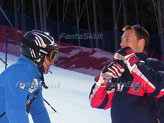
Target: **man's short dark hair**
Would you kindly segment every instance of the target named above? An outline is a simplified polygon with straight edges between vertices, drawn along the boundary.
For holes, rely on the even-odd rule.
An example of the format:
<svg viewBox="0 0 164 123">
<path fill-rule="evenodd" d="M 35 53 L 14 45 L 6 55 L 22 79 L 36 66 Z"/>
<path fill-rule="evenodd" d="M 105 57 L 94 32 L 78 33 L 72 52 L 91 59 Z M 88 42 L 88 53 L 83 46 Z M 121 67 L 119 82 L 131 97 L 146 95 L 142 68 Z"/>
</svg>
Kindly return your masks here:
<svg viewBox="0 0 164 123">
<path fill-rule="evenodd" d="M 143 27 L 139 25 L 134 25 L 132 26 L 129 25 L 125 26 L 122 30 L 122 31 L 131 30 L 129 29 L 135 30 L 138 41 L 139 40 L 143 38 L 145 41 L 144 51 L 146 51 L 148 49 L 149 41 L 149 34 L 147 30 Z"/>
</svg>

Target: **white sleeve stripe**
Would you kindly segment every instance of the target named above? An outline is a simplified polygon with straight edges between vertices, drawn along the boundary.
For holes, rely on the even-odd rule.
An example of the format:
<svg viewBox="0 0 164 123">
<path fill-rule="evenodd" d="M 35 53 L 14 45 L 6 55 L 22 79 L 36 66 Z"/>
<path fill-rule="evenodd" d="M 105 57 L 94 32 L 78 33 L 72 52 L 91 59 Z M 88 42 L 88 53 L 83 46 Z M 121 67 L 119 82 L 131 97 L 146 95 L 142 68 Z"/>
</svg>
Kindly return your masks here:
<svg viewBox="0 0 164 123">
<path fill-rule="evenodd" d="M 138 68 L 136 64 L 133 65 L 133 70 L 132 71 L 142 78 L 142 80 L 143 78 L 145 82 L 154 89 L 155 89 L 155 86 L 146 78 Z"/>
</svg>

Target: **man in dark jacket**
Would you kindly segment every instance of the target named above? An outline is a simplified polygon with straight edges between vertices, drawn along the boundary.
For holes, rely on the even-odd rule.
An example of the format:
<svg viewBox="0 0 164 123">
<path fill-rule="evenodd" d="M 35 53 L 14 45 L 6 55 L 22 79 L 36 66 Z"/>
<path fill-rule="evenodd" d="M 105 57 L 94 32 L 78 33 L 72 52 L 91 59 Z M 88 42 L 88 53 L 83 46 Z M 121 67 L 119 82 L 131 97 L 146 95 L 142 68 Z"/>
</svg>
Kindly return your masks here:
<svg viewBox="0 0 164 123">
<path fill-rule="evenodd" d="M 150 63 L 151 59 L 146 59 L 148 58 L 146 52 L 148 46 L 149 40 L 149 35 L 147 31 L 143 27 L 139 26 L 127 26 L 123 28 L 124 33 L 121 38 L 122 40 L 120 44 L 122 49 L 116 52 L 114 56 L 114 60 L 110 62 L 107 66 L 105 66 L 99 74 L 95 77 L 95 81 L 96 81 L 91 90 L 90 97 L 90 103 L 93 108 L 107 109 L 111 107 L 111 113 L 112 123 L 158 123 L 160 119 L 162 123 L 162 114 L 160 110 L 159 105 L 160 104 L 158 100 L 160 100 L 164 94 L 164 74 L 158 70 L 160 68 L 154 68 L 153 64 Z M 164 67 L 164 66 L 161 62 L 161 67 Z M 159 62 L 158 60 L 153 62 Z"/>
</svg>

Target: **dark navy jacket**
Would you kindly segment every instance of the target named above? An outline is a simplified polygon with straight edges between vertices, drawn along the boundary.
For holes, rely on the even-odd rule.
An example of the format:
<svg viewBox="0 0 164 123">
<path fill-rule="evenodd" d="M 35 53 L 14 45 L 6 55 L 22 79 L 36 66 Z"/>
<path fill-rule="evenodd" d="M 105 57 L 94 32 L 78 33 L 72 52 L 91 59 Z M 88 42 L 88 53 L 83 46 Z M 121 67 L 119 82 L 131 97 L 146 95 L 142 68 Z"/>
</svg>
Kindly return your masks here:
<svg viewBox="0 0 164 123">
<path fill-rule="evenodd" d="M 118 79 L 117 80 L 113 80 L 113 82 L 116 81 L 116 86 L 117 86 L 115 91 L 109 92 L 108 87 L 104 88 L 105 87 L 98 87 L 95 83 L 93 86 L 91 90 L 90 96 L 90 100 L 91 106 L 95 108 L 106 109 L 111 108 L 111 113 L 112 123 L 158 123 L 157 119 L 160 119 L 162 123 L 163 117 L 161 111 L 160 113 L 160 109 L 164 108 L 163 97 L 158 97 L 158 95 L 162 95 L 163 93 L 164 92 L 160 92 L 161 88 L 164 88 L 164 74 L 157 72 L 158 71 L 163 68 L 164 68 L 164 63 L 160 62 L 161 61 L 151 59 L 147 59 L 147 55 L 142 53 L 138 53 L 140 54 L 136 54 L 141 60 L 146 61 L 146 65 L 139 64 L 137 65 L 140 72 L 142 72 L 144 76 L 143 79 L 139 77 L 134 78 L 127 68 L 125 66 L 125 71 L 122 76 Z M 141 86 L 141 83 L 137 82 L 139 81 L 143 81 L 145 80 L 149 81 L 148 82 L 148 84 L 144 84 Z M 150 80 L 151 83 L 149 83 Z M 154 64 L 156 63 L 157 65 Z M 147 90 L 144 89 L 146 88 Z M 159 98 L 154 98 L 157 97 Z M 163 108 L 158 108 L 161 107 Z"/>
</svg>

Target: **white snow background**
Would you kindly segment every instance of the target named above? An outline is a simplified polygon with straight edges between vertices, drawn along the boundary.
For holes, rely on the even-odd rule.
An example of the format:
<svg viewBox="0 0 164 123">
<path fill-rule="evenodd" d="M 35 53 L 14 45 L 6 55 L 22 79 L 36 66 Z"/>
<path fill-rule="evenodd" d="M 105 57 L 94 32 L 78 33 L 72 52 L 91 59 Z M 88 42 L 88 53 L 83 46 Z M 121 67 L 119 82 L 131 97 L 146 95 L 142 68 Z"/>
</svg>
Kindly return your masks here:
<svg viewBox="0 0 164 123">
<path fill-rule="evenodd" d="M 110 114 L 110 110 L 92 109 L 89 103 L 89 94 L 92 86 L 94 82 L 94 78 L 95 77 L 64 69 L 58 67 L 52 66 L 51 68 L 52 74 L 48 73 L 50 74 L 45 75 L 45 80 L 47 84 L 49 87 L 49 89 L 43 89 L 43 93 L 44 97 L 57 111 L 57 113 L 55 113 L 45 102 L 45 105 L 48 111 L 52 123 L 110 123 L 111 121 Z M 18 58 L 17 56 L 11 55 L 8 54 L 8 66 L 14 63 Z M 5 65 L 0 60 L 0 73 L 5 69 Z M 5 59 L 5 54 L 1 52 L 0 53 L 0 58 Z M 30 116 L 29 115 L 30 123 L 34 123 L 33 122 Z"/>
</svg>

